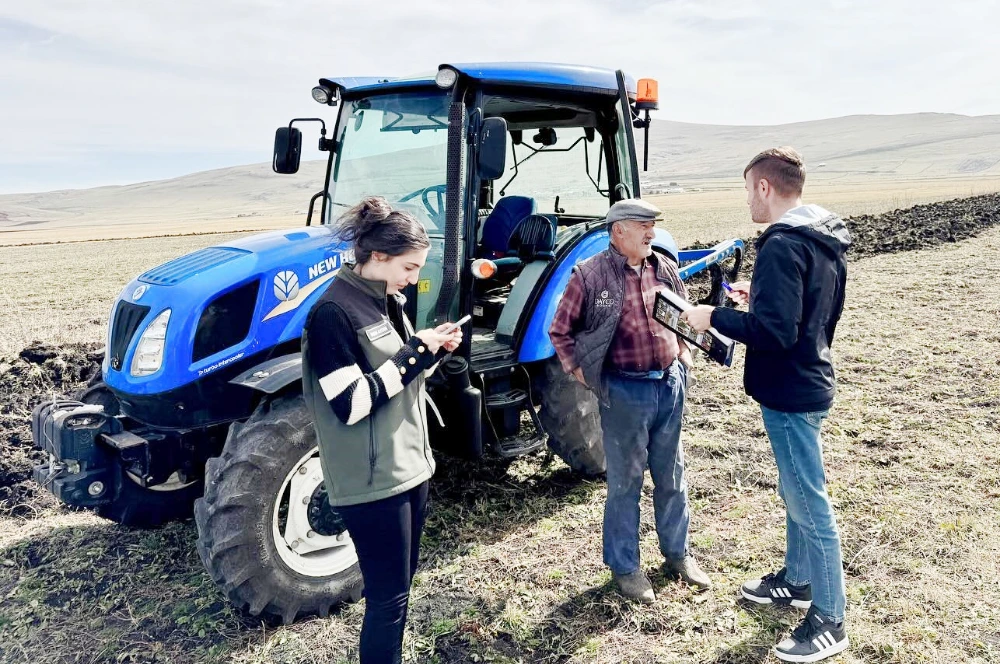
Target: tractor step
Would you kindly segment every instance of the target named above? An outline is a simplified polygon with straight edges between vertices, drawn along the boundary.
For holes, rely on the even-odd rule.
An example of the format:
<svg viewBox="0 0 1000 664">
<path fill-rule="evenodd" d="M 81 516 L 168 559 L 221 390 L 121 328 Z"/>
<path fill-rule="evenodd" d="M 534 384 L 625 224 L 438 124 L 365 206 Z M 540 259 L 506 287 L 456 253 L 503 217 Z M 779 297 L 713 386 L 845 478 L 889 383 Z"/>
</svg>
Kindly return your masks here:
<svg viewBox="0 0 1000 664">
<path fill-rule="evenodd" d="M 527 437 L 519 435 L 507 436 L 496 441 L 494 448 L 497 455 L 504 458 L 515 457 L 531 453 L 545 446 L 546 442 L 546 435 L 529 395 L 525 390 L 515 388 L 487 396 L 486 405 L 488 411 L 499 411 L 516 408 L 518 412 L 523 411 L 529 415 L 534 431 Z"/>
<path fill-rule="evenodd" d="M 490 410 L 504 409 L 514 407 L 524 407 L 528 399 L 528 395 L 524 390 L 518 389 L 511 389 L 504 392 L 488 395 L 486 398 L 486 407 Z"/>
<path fill-rule="evenodd" d="M 502 439 L 497 442 L 494 449 L 497 455 L 503 458 L 510 458 L 532 453 L 545 446 L 546 438 L 545 434 L 537 434 L 529 438 L 523 438 L 519 436 L 513 436 Z"/>
</svg>

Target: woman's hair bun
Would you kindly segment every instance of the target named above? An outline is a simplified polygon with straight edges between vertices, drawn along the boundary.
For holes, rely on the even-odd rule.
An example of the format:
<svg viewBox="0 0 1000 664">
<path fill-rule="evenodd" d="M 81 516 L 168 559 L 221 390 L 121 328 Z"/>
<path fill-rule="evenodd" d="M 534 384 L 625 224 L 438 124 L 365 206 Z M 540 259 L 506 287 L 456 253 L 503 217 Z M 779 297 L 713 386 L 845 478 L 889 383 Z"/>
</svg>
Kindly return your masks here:
<svg viewBox="0 0 1000 664">
<path fill-rule="evenodd" d="M 335 233 L 342 239 L 355 244 L 359 239 L 368 234 L 377 226 L 386 221 L 393 212 L 392 208 L 385 198 L 377 196 L 370 196 L 365 198 L 344 213 L 335 225 Z"/>
<path fill-rule="evenodd" d="M 359 205 L 359 216 L 362 221 L 372 223 L 376 223 L 386 220 L 393 210 L 384 197 L 371 196 L 362 200 Z"/>
</svg>

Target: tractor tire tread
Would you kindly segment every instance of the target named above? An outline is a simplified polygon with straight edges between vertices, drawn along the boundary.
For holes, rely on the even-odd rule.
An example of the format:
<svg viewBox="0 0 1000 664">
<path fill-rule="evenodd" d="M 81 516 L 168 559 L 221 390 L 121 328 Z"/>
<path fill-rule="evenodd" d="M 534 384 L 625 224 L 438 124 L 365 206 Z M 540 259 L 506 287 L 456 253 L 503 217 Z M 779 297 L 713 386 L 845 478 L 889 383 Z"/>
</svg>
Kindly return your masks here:
<svg viewBox="0 0 1000 664">
<path fill-rule="evenodd" d="M 231 428 L 222 454 L 207 463 L 205 496 L 196 502 L 194 512 L 198 530 L 197 551 L 210 576 L 233 604 L 252 615 L 287 624 L 304 615 L 328 615 L 332 606 L 359 598 L 361 593 L 360 573 L 356 565 L 320 581 L 310 581 L 286 568 L 269 542 L 269 518 L 272 497 L 268 492 L 273 485 L 275 494 L 283 481 L 289 450 L 296 454 L 306 452 L 313 445 L 311 423 L 301 396 L 290 395 L 263 402 L 246 423 L 234 424 Z M 245 491 L 246 486 L 269 487 L 256 492 Z"/>
</svg>

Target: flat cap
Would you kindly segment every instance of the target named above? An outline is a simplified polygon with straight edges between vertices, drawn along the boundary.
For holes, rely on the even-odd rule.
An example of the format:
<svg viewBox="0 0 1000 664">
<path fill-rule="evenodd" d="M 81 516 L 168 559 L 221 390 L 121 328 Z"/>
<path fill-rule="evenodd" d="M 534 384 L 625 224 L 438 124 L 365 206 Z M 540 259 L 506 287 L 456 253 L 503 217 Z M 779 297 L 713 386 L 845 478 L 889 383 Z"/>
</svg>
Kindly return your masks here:
<svg viewBox="0 0 1000 664">
<path fill-rule="evenodd" d="M 610 208 L 606 218 L 608 223 L 619 221 L 632 220 L 643 222 L 658 220 L 662 218 L 662 213 L 658 208 L 651 204 L 640 199 L 624 199 L 613 204 Z"/>
</svg>

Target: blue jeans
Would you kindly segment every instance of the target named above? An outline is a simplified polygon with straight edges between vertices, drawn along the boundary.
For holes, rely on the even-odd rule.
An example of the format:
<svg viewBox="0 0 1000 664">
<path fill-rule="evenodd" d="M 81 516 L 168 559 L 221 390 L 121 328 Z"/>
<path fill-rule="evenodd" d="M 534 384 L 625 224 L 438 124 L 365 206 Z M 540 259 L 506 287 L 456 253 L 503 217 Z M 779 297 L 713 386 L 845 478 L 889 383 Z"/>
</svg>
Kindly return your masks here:
<svg viewBox="0 0 1000 664">
<path fill-rule="evenodd" d="M 637 571 L 640 565 L 639 540 L 640 497 L 647 463 L 654 483 L 654 517 L 661 552 L 669 559 L 683 560 L 688 548 L 689 513 L 680 434 L 687 370 L 676 360 L 660 380 L 634 379 L 607 373 L 610 407 L 600 407 L 607 472 L 607 495 L 603 526 L 603 560 L 615 574 L 627 574 Z"/>
<path fill-rule="evenodd" d="M 811 584 L 813 605 L 821 614 L 838 622 L 844 621 L 846 598 L 840 539 L 835 516 L 826 489 L 826 479 L 823 467 L 820 428 L 829 411 L 796 413 L 777 411 L 761 406 L 764 425 L 771 443 L 779 474 L 778 492 L 786 504 L 786 582 L 795 585 Z"/>
</svg>

